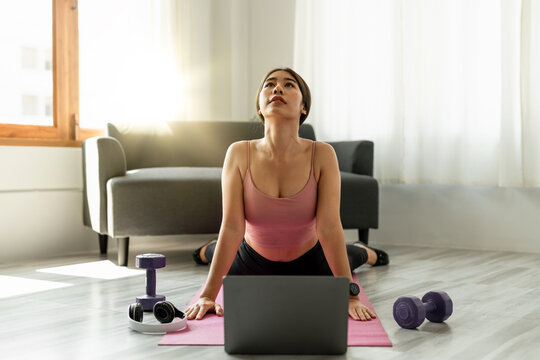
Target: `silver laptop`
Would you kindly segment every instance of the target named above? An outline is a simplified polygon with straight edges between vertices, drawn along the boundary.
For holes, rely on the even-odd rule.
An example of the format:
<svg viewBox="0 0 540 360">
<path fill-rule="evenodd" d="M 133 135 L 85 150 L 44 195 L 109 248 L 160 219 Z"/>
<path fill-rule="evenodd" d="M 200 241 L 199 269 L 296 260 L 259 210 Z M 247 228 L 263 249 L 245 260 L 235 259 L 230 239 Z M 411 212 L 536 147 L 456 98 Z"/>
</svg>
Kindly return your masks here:
<svg viewBox="0 0 540 360">
<path fill-rule="evenodd" d="M 344 354 L 347 350 L 349 280 L 345 277 L 321 276 L 225 276 L 223 281 L 224 301 L 224 329 L 225 351 L 230 354 Z"/>
</svg>

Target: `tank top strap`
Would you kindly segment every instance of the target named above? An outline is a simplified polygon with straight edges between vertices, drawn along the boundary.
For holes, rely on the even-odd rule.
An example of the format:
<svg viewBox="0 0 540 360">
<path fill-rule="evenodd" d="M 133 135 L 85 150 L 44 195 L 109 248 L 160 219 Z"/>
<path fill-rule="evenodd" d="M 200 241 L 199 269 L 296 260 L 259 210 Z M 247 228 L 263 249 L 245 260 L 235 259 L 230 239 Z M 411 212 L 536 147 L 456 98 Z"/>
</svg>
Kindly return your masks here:
<svg viewBox="0 0 540 360">
<path fill-rule="evenodd" d="M 316 141 L 313 141 L 312 146 L 312 153 L 311 170 L 310 170 L 313 174 L 314 161 L 315 145 Z"/>
<path fill-rule="evenodd" d="M 248 144 L 247 157 L 247 171 L 251 170 L 250 169 L 250 142 L 248 139 L 247 144 Z"/>
</svg>

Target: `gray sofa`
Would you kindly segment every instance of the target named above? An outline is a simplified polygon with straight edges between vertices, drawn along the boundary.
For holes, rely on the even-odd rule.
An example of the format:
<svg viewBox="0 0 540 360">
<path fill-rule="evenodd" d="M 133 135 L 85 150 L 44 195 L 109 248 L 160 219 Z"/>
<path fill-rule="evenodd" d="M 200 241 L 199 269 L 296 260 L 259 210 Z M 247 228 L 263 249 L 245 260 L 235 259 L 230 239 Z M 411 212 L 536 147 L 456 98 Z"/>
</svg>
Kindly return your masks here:
<svg viewBox="0 0 540 360">
<path fill-rule="evenodd" d="M 264 128 L 259 122 L 171 122 L 157 127 L 143 127 L 108 124 L 107 135 L 86 140 L 83 144 L 83 204 L 84 224 L 92 228 L 98 235 L 101 254 L 106 254 L 108 237 L 117 238 L 119 266 L 128 264 L 129 237 L 183 234 L 215 234 L 219 232 L 222 216 L 221 169 L 228 146 L 235 141 L 260 138 L 264 136 Z M 330 142 L 336 152 L 341 172 L 342 189 L 341 198 L 341 219 L 344 229 L 358 229 L 359 239 L 367 244 L 369 228 L 378 228 L 378 183 L 373 177 L 373 143 L 369 141 Z M 304 138 L 315 140 L 313 126 L 304 123 L 300 128 L 299 135 Z"/>
</svg>

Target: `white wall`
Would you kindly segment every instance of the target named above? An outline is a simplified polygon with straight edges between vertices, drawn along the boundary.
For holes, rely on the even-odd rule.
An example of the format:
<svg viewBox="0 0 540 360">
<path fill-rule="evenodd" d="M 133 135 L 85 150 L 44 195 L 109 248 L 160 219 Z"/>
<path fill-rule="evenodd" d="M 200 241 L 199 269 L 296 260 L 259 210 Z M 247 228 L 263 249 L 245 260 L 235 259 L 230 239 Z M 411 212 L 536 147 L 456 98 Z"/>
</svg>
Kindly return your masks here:
<svg viewBox="0 0 540 360">
<path fill-rule="evenodd" d="M 432 185 L 380 185 L 380 218 L 379 229 L 372 232 L 373 244 L 421 245 L 425 246 L 472 249 L 499 250 L 540 253 L 539 221 L 540 217 L 540 188 L 514 188 Z"/>
<path fill-rule="evenodd" d="M 540 189 L 532 189 L 430 185 L 380 185 L 380 228 L 370 233 L 373 245 L 393 244 L 414 245 L 476 249 L 496 249 L 540 253 L 538 220 L 540 216 Z M 89 251 L 98 253 L 97 236 L 82 224 L 82 178 L 80 149 L 39 147 L 0 147 L 0 262 L 13 262 L 17 260 Z M 287 0 L 272 1 L 252 0 L 247 2 L 247 11 L 236 16 L 247 16 L 247 59 L 224 53 L 233 75 L 245 66 L 243 83 L 247 82 L 245 101 L 240 112 L 228 108 L 224 120 L 233 119 L 240 113 L 255 114 L 254 97 L 261 78 L 269 69 L 278 66 L 293 66 L 294 18 L 295 2 Z M 231 23 L 214 25 L 220 29 L 212 53 L 223 52 L 223 38 L 230 43 L 238 40 L 231 39 L 232 34 L 240 34 L 242 28 Z M 214 89 L 214 94 L 232 91 L 229 81 L 232 76 L 226 75 L 223 87 Z M 356 231 L 345 231 L 348 242 L 356 238 Z M 223 9 L 212 10 L 213 18 Z M 223 29 L 231 29 L 229 34 Z"/>
<path fill-rule="evenodd" d="M 81 148 L 31 147 L 14 147 L 0 146 L 0 249 L 0 262 L 5 263 L 15 262 L 20 259 L 32 259 L 93 250 L 97 252 L 97 235 L 82 225 L 82 181 Z"/>
</svg>

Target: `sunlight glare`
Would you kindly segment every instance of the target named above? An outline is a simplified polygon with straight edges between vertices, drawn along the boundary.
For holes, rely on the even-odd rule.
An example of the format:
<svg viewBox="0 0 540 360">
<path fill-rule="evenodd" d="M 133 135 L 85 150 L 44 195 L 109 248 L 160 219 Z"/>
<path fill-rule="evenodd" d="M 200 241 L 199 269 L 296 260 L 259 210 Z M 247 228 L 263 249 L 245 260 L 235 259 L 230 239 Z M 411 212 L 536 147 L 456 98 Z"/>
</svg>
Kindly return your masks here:
<svg viewBox="0 0 540 360">
<path fill-rule="evenodd" d="M 77 264 L 55 267 L 40 269 L 36 270 L 38 272 L 83 277 L 109 280 L 141 275 L 145 274 L 144 270 L 129 269 L 123 266 L 118 266 L 108 260 Z"/>
<path fill-rule="evenodd" d="M 41 280 L 30 279 L 18 277 L 0 275 L 0 287 L 3 291 L 0 294 L 0 299 L 22 295 L 24 295 L 72 286 L 74 284 Z"/>
</svg>

